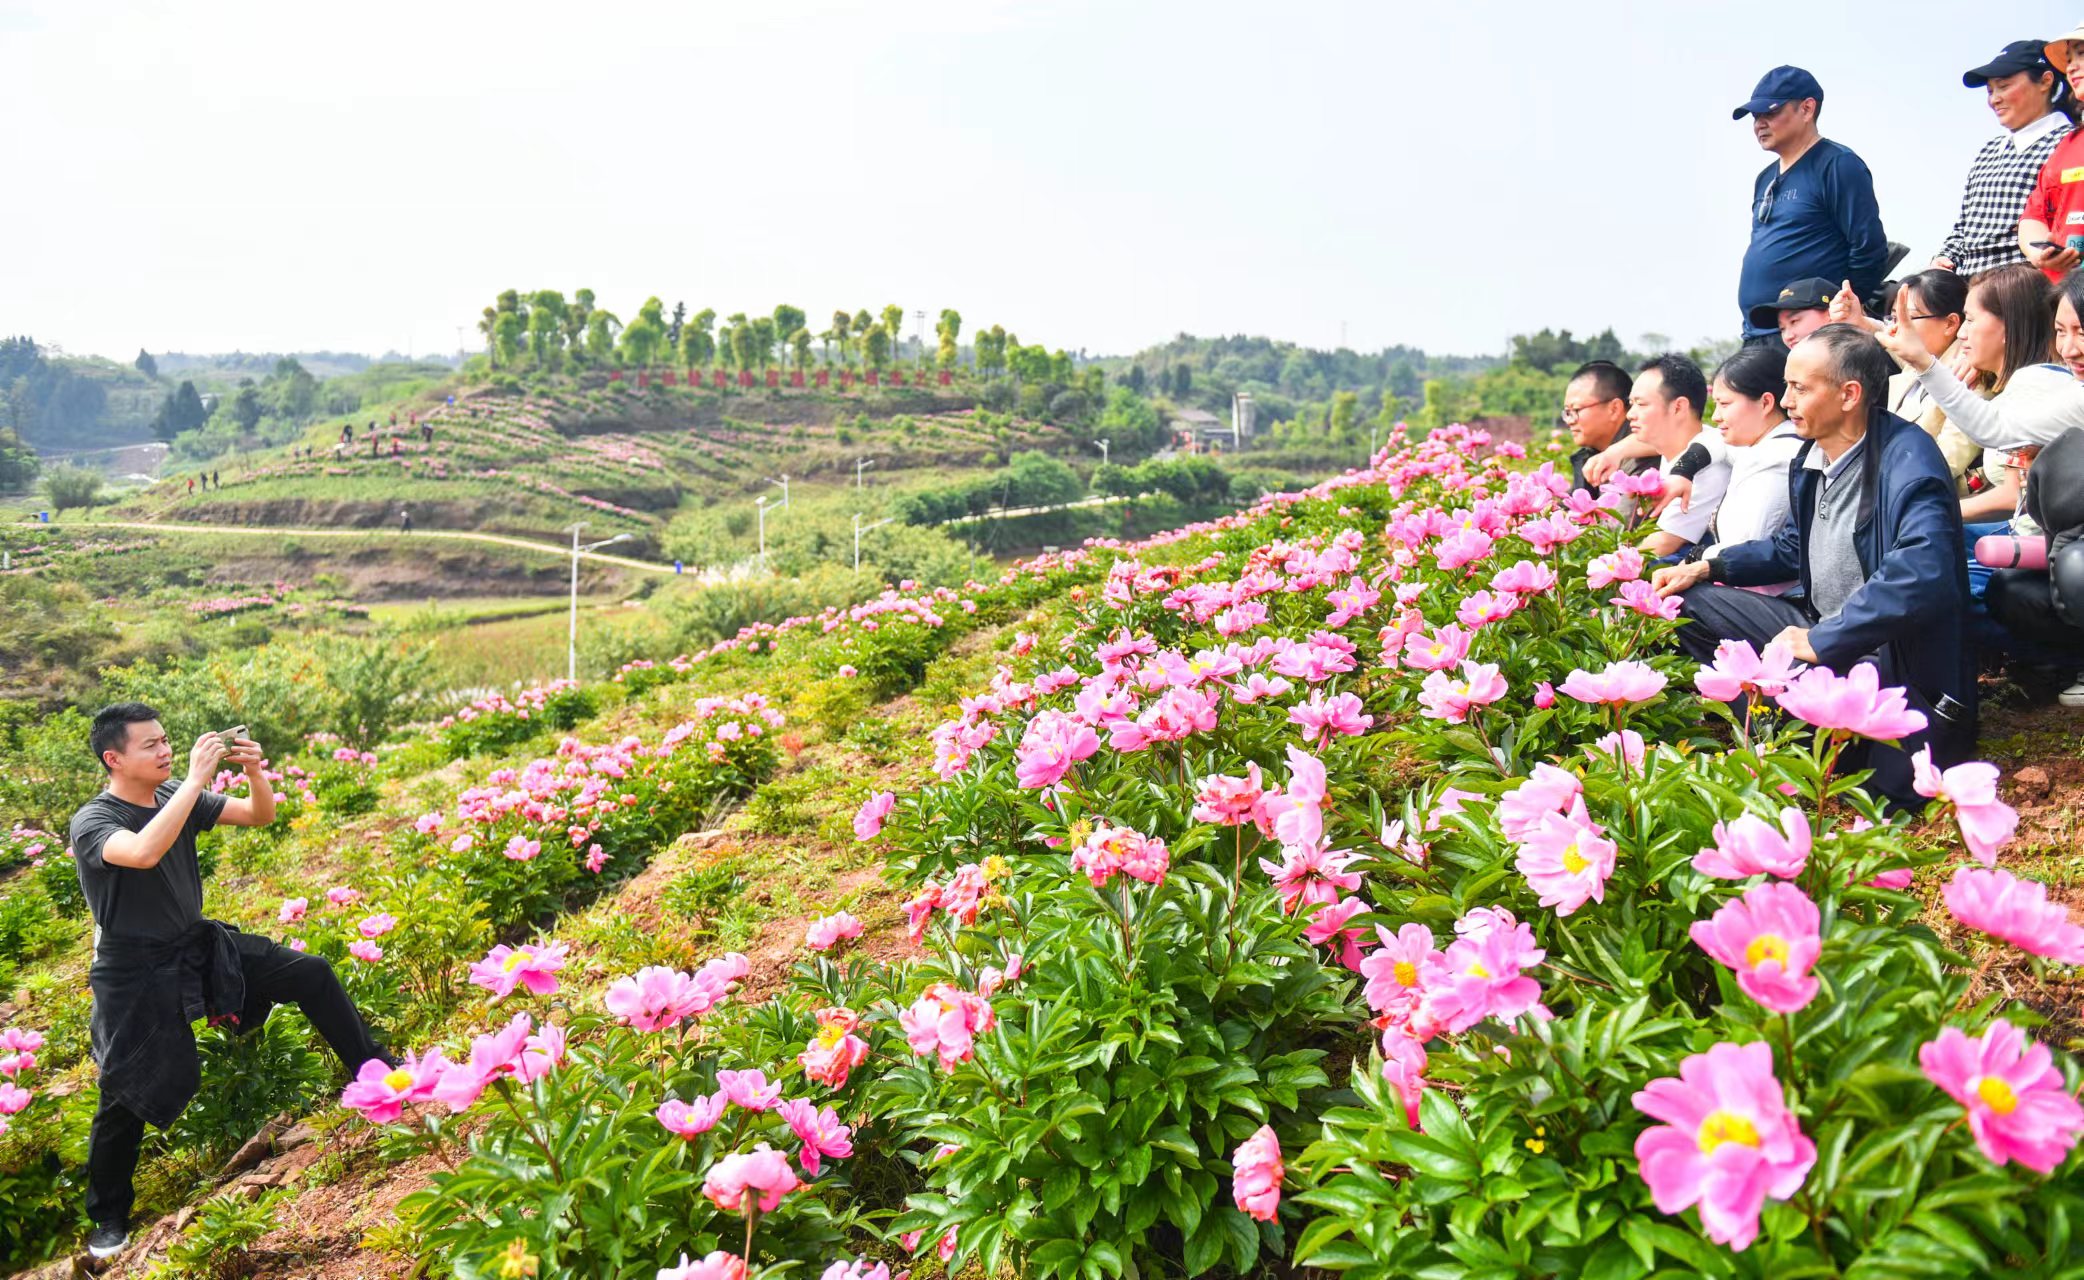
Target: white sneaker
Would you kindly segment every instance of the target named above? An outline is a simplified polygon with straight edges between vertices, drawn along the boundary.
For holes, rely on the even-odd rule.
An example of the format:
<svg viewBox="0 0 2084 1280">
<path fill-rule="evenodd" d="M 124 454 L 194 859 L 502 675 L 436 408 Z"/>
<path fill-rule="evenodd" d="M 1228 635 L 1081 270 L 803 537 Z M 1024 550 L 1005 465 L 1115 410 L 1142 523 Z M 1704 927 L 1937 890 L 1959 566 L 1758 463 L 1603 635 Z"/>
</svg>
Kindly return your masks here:
<svg viewBox="0 0 2084 1280">
<path fill-rule="evenodd" d="M 2073 684 L 2058 695 L 2058 703 L 2065 707 L 2084 708 L 2084 673 L 2080 673 L 2078 678 Z"/>
</svg>

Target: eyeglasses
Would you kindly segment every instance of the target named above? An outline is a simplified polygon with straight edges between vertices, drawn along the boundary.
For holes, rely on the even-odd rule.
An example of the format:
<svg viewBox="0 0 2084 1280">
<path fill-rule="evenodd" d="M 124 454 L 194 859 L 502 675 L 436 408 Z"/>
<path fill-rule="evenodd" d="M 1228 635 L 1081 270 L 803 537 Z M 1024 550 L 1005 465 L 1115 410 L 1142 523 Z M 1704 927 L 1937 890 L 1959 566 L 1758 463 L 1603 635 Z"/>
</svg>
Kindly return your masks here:
<svg viewBox="0 0 2084 1280">
<path fill-rule="evenodd" d="M 1575 421 L 1585 413 L 1614 401 L 1608 400 L 1602 400 L 1579 405 L 1563 405 L 1561 412 L 1562 420 L 1567 424 Z"/>
<path fill-rule="evenodd" d="M 1760 225 L 1767 224 L 1770 220 L 1775 203 L 1780 175 L 1776 175 L 1767 186 L 1755 208 L 1755 220 Z"/>
</svg>

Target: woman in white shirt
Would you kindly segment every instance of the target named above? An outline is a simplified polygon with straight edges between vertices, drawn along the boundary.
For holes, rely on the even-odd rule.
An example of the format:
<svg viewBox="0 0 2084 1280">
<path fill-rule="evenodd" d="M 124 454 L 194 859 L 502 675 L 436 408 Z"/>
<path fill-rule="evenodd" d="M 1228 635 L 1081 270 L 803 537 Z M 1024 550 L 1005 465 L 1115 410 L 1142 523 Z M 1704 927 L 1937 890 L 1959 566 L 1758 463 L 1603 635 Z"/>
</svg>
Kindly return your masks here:
<svg viewBox="0 0 2084 1280">
<path fill-rule="evenodd" d="M 1786 520 L 1789 510 L 1789 467 L 1802 442 L 1779 402 L 1785 386 L 1785 353 L 1762 344 L 1738 350 L 1719 367 L 1713 380 L 1714 426 L 1727 449 L 1732 475 L 1709 535 L 1710 544 L 1704 555 L 1714 555 L 1721 546 L 1770 537 Z"/>
</svg>

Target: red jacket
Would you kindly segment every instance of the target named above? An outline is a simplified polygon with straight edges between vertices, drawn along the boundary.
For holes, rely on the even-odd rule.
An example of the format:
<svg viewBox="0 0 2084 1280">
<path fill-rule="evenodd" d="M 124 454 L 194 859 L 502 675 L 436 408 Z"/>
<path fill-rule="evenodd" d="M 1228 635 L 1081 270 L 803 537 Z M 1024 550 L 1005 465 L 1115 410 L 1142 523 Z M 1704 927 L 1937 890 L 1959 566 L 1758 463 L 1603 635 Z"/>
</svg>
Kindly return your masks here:
<svg viewBox="0 0 2084 1280">
<path fill-rule="evenodd" d="M 2045 163 L 2021 214 L 2022 219 L 2038 220 L 2049 229 L 2049 239 L 2059 246 L 2065 244 L 2070 236 L 2084 236 L 2084 129 L 2073 129 L 2058 144 Z M 2060 271 L 2045 271 L 2051 280 L 2059 283 L 2065 273 Z"/>
</svg>

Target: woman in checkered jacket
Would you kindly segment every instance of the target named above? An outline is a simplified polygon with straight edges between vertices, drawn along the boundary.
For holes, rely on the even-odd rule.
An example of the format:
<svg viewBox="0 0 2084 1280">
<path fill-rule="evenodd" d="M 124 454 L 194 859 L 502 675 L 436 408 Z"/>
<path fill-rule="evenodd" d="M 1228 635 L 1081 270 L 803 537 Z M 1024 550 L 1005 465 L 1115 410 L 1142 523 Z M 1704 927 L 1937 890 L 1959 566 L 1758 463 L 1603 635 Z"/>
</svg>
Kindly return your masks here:
<svg viewBox="0 0 2084 1280">
<path fill-rule="evenodd" d="M 2062 73 L 2048 62 L 2043 41 L 2023 40 L 2008 44 L 1993 60 L 1964 74 L 1965 86 L 1985 89 L 1991 109 L 2004 131 L 1982 146 L 1969 170 L 1959 216 L 1932 264 L 1968 277 L 1993 268 L 2026 261 L 2019 243 L 2018 229 L 2021 215 L 2046 160 L 2076 120 L 2078 105 Z"/>
</svg>

